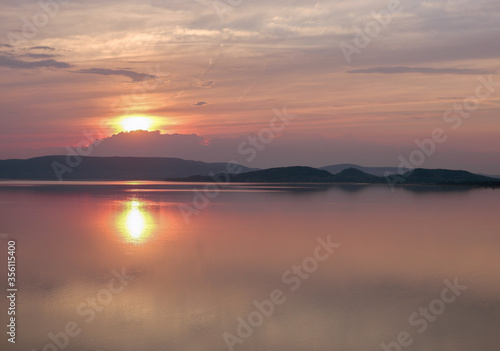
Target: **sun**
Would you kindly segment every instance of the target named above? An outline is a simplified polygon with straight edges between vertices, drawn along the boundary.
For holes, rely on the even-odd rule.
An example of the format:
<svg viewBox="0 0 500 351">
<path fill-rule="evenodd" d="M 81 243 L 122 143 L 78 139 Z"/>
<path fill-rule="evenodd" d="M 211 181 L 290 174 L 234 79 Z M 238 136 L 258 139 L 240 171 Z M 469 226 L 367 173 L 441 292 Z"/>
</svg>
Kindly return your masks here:
<svg viewBox="0 0 500 351">
<path fill-rule="evenodd" d="M 153 122 L 152 118 L 143 116 L 129 116 L 131 117 L 126 117 L 122 119 L 121 119 L 120 123 L 121 125 L 123 130 L 127 132 L 138 130 L 146 130 L 146 131 L 150 129 L 153 123 Z"/>
</svg>

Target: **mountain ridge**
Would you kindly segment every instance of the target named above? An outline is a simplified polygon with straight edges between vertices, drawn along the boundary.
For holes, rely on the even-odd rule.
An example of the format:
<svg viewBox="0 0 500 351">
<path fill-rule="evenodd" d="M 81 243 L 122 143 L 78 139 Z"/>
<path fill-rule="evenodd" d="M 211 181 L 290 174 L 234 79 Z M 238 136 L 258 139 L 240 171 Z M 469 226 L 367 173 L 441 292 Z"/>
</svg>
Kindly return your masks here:
<svg viewBox="0 0 500 351">
<path fill-rule="evenodd" d="M 355 168 L 348 168 L 336 174 L 332 174 L 327 171 L 310 167 L 300 166 L 294 166 L 292 167 L 280 167 L 254 171 L 240 174 L 226 175 L 218 174 L 213 177 L 209 176 L 193 176 L 185 178 L 168 178 L 164 180 L 169 181 L 200 182 L 215 182 L 223 178 L 228 182 L 241 183 L 312 183 L 335 184 L 378 184 L 395 185 L 399 184 L 404 185 L 454 185 L 477 186 L 491 186 L 496 187 L 500 186 L 500 180 L 498 179 L 475 174 L 465 171 L 458 170 L 428 169 L 416 169 L 405 173 L 401 175 L 393 175 L 386 177 L 380 177 L 369 174 Z"/>
<path fill-rule="evenodd" d="M 307 183 L 341 183 L 426 185 L 488 185 L 496 186 L 500 185 L 500 179 L 460 170 L 432 169 L 419 168 L 402 174 L 393 174 L 387 177 L 381 177 L 361 170 L 370 169 L 372 173 L 397 169 L 389 167 L 364 167 L 352 164 L 342 164 L 316 168 L 305 166 L 277 167 L 260 170 L 230 163 L 208 163 L 177 158 L 155 157 L 120 157 L 68 156 L 56 155 L 38 157 L 25 160 L 14 159 L 8 160 L 0 160 L 0 179 L 43 180 L 162 180 L 196 182 L 212 182 L 215 174 L 226 174 L 232 182 Z M 342 169 L 333 175 L 333 169 Z"/>
<path fill-rule="evenodd" d="M 0 160 L 0 179 L 45 180 L 162 180 L 166 177 L 185 177 L 198 174 L 207 175 L 211 172 L 215 173 L 226 171 L 228 163 L 208 163 L 200 161 L 185 160 L 178 158 L 148 157 L 105 157 L 83 156 L 66 156 L 57 155 L 37 157 L 25 160 L 14 159 L 8 160 Z M 243 171 L 250 171 L 254 169 L 239 165 Z"/>
<path fill-rule="evenodd" d="M 357 169 L 362 171 L 365 173 L 377 176 L 385 176 L 387 172 L 389 173 L 396 174 L 400 171 L 398 167 L 367 167 L 358 165 L 358 164 L 343 163 L 341 164 L 337 164 L 325 166 L 318 169 L 320 169 L 328 171 L 333 174 L 336 174 L 344 170 L 351 168 Z"/>
</svg>

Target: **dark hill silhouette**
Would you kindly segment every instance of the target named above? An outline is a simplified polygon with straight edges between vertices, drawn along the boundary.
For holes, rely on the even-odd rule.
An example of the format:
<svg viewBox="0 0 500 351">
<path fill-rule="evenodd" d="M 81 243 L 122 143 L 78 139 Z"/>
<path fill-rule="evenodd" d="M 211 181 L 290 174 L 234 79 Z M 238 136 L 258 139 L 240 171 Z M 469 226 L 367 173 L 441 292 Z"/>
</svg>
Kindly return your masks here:
<svg viewBox="0 0 500 351">
<path fill-rule="evenodd" d="M 372 175 L 355 168 L 349 168 L 334 175 L 334 182 L 345 183 L 364 183 L 373 184 L 382 183 L 386 183 L 385 178 Z"/>
<path fill-rule="evenodd" d="M 233 179 L 239 182 L 305 182 L 320 183 L 331 182 L 334 180 L 334 176 L 328 172 L 310 167 L 296 166 L 294 167 L 283 167 L 254 171 L 233 176 Z"/>
<path fill-rule="evenodd" d="M 500 183 L 500 180 L 495 178 L 474 174 L 466 171 L 458 170 L 432 169 L 416 169 L 402 175 L 405 184 L 426 184 L 430 185 L 434 184 L 441 185 L 453 185 L 457 184 L 464 185 L 475 185 Z"/>
<path fill-rule="evenodd" d="M 191 161 L 175 158 L 122 157 L 82 157 L 80 164 L 67 164 L 67 156 L 47 156 L 23 160 L 0 160 L 0 179 L 53 180 L 59 180 L 52 165 L 59 167 L 69 167 L 69 171 L 62 174 L 63 180 L 163 180 L 165 176 L 174 177 L 186 177 L 194 175 L 208 175 L 210 171 L 216 173 L 226 171 L 226 163 L 208 163 L 196 161 Z M 251 168 L 240 166 L 243 172 L 251 171 Z M 74 158 L 71 162 L 77 162 Z"/>
<path fill-rule="evenodd" d="M 310 167 L 295 166 L 293 167 L 282 167 L 248 172 L 230 176 L 230 182 L 255 183 L 330 183 L 335 181 L 334 175 L 326 171 Z M 222 177 L 198 176 L 194 176 L 186 178 L 167 178 L 167 180 L 174 181 L 203 182 L 213 182 L 217 178 L 222 179 Z"/>
<path fill-rule="evenodd" d="M 209 163 L 185 160 L 177 158 L 143 157 L 90 157 L 72 158 L 68 160 L 68 156 L 46 156 L 24 160 L 0 160 L 0 179 L 49 180 L 59 180 L 54 168 L 55 164 L 61 171 L 63 180 L 165 180 L 195 182 L 207 182 L 216 181 L 208 174 L 226 173 L 228 168 L 226 163 Z M 263 170 L 257 170 L 242 166 L 238 166 L 241 172 L 236 172 L 232 166 L 233 173 L 229 178 L 231 182 L 264 183 L 338 183 L 381 184 L 385 183 L 407 185 L 455 185 L 500 187 L 500 179 L 485 176 L 459 170 L 431 169 L 416 169 L 401 175 L 393 175 L 388 178 L 375 176 L 353 167 L 345 169 L 335 174 L 321 169 L 300 166 L 272 168 Z"/>
<path fill-rule="evenodd" d="M 370 184 L 381 183 L 385 183 L 385 179 L 381 177 L 377 177 L 352 168 L 343 171 L 335 175 L 333 175 L 327 171 L 310 167 L 298 166 L 286 167 L 274 168 L 249 172 L 230 176 L 230 182 L 253 183 L 366 183 Z M 223 179 L 227 179 L 227 176 L 221 177 L 199 176 L 194 176 L 185 178 L 167 178 L 167 180 L 174 181 L 201 182 L 214 182 L 214 178 Z"/>
<path fill-rule="evenodd" d="M 334 175 L 326 171 L 309 167 L 295 166 L 297 167 L 288 167 L 274 168 L 233 175 L 228 178 L 227 175 L 217 177 L 203 176 L 198 175 L 185 178 L 168 178 L 165 180 L 174 181 L 199 182 L 215 182 L 215 178 L 222 179 L 228 179 L 232 182 L 257 183 L 300 183 L 359 184 L 390 184 L 413 185 L 455 185 L 478 186 L 491 186 L 496 187 L 500 186 L 500 180 L 494 178 L 478 175 L 465 171 L 443 170 L 419 169 L 400 175 L 394 175 L 388 178 L 371 175 L 354 168 L 349 168 Z"/>
<path fill-rule="evenodd" d="M 333 174 L 337 174 L 342 171 L 352 168 L 357 169 L 365 173 L 381 177 L 385 176 L 387 172 L 394 174 L 398 174 L 399 168 L 397 167 L 366 167 L 355 164 L 334 164 L 336 165 L 331 165 L 319 168 L 325 170 Z"/>
</svg>

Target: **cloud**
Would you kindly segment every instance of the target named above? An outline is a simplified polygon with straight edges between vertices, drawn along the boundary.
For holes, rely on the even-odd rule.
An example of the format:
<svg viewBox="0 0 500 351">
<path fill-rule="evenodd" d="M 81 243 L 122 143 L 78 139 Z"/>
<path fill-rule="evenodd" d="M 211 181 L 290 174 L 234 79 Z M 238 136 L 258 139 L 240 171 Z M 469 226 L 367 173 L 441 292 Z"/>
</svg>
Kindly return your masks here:
<svg viewBox="0 0 500 351">
<path fill-rule="evenodd" d="M 56 57 L 61 55 L 47 54 L 40 54 L 28 53 L 21 56 L 28 57 L 35 59 L 51 58 Z"/>
<path fill-rule="evenodd" d="M 398 166 L 400 155 L 408 156 L 415 148 L 413 142 L 397 145 L 368 141 L 349 133 L 334 138 L 330 138 L 317 134 L 302 134 L 286 133 L 266 145 L 265 152 L 261 152 L 248 142 L 250 135 L 246 134 L 235 137 L 212 137 L 194 134 L 163 134 L 159 132 L 134 131 L 116 134 L 91 144 L 91 156 L 171 157 L 208 162 L 222 162 L 235 161 L 243 165 L 260 168 L 298 165 L 318 167 L 342 163 L 353 163 L 365 166 Z M 425 168 L 466 169 L 472 171 L 499 175 L 498 161 L 499 153 L 493 150 L 487 152 L 470 149 L 470 143 L 457 140 L 426 161 Z M 55 147 L 39 149 L 20 148 L 16 142 L 10 150 L 4 147 L 0 151 L 0 158 L 24 158 L 48 155 L 63 155 L 69 151 L 64 147 Z M 254 150 L 255 158 L 247 158 L 252 154 L 249 150 Z M 257 140 L 256 135 L 252 134 L 253 139 Z M 470 150 L 463 150 L 466 146 Z M 75 140 L 74 146 L 79 141 Z M 419 122 L 413 122 L 413 126 Z"/>
<path fill-rule="evenodd" d="M 208 103 L 203 101 L 199 101 L 201 102 L 197 102 L 191 105 L 195 106 L 203 106 L 208 105 Z"/>
<path fill-rule="evenodd" d="M 146 79 L 155 79 L 159 78 L 158 76 L 149 74 L 141 73 L 136 72 L 127 70 L 116 70 L 110 69 L 94 68 L 89 69 L 84 69 L 76 71 L 76 73 L 93 74 L 103 75 L 108 76 L 112 75 L 123 76 L 131 79 L 134 81 L 142 81 Z"/>
<path fill-rule="evenodd" d="M 193 85 L 193 86 L 201 88 L 203 88 L 207 89 L 212 87 L 216 84 L 215 83 L 214 81 L 206 81 L 199 79 L 195 79 Z"/>
<path fill-rule="evenodd" d="M 13 46 L 9 44 L 6 44 L 0 43 L 0 47 L 13 48 Z"/>
<path fill-rule="evenodd" d="M 409 73 L 432 74 L 447 74 L 466 75 L 470 75 L 493 74 L 497 72 L 487 70 L 477 69 L 465 69 L 443 68 L 417 67 L 410 67 L 398 66 L 396 67 L 376 67 L 364 69 L 352 70 L 348 71 L 348 73 L 355 74 L 363 73 L 370 74 L 374 73 L 381 74 L 404 74 Z"/>
<path fill-rule="evenodd" d="M 162 134 L 158 131 L 151 132 L 145 131 L 133 131 L 131 132 L 122 132 L 103 139 L 101 141 L 94 144 L 93 156 L 105 156 L 110 155 L 117 156 L 121 156 L 129 154 L 133 156 L 142 156 L 149 155 L 153 157 L 163 157 L 167 155 L 189 159 L 194 159 L 203 155 L 206 148 L 204 137 L 194 134 Z"/>
<path fill-rule="evenodd" d="M 56 68 L 60 69 L 67 68 L 71 67 L 71 65 L 67 63 L 58 61 L 51 59 L 44 60 L 31 62 L 19 60 L 11 57 L 3 56 L 5 55 L 0 55 L 0 66 L 16 69 L 21 69 L 44 68 Z"/>
<path fill-rule="evenodd" d="M 246 134 L 235 137 L 211 137 L 195 134 L 163 134 L 159 131 L 134 131 L 132 132 L 122 132 L 103 139 L 92 144 L 92 156 L 119 156 L 172 157 L 209 162 L 226 162 L 232 160 L 251 167 L 267 167 L 298 164 L 322 166 L 334 163 L 335 158 L 343 162 L 351 161 L 359 163 L 368 164 L 368 157 L 362 158 L 362 154 L 368 152 L 371 156 L 375 151 L 388 157 L 380 162 L 387 165 L 390 160 L 397 160 L 398 151 L 391 146 L 382 146 L 365 142 L 348 133 L 337 138 L 326 138 L 318 135 L 310 136 L 289 135 L 276 138 L 272 143 L 266 145 L 266 151 L 258 154 L 254 161 L 248 159 L 248 150 L 253 148 L 248 141 L 250 135 Z"/>
<path fill-rule="evenodd" d="M 31 50 L 42 50 L 55 51 L 56 49 L 51 47 L 45 46 L 36 46 L 28 48 Z"/>
</svg>

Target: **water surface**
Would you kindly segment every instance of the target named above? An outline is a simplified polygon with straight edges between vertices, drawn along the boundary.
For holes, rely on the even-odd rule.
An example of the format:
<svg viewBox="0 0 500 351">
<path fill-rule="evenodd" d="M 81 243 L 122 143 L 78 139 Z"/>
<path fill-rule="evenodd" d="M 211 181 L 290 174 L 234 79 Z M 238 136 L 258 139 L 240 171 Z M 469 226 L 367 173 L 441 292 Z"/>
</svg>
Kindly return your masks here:
<svg viewBox="0 0 500 351">
<path fill-rule="evenodd" d="M 401 332 L 408 332 L 412 341 L 404 350 L 497 350 L 500 343 L 500 261 L 499 190 L 431 187 L 399 188 L 394 192 L 384 186 L 339 186 L 318 189 L 311 185 L 258 185 L 235 184 L 213 195 L 205 207 L 185 219 L 179 208 L 194 208 L 195 188 L 203 189 L 203 184 L 150 182 L 0 182 L 0 232 L 16 240 L 18 265 L 17 345 L 8 345 L 5 336 L 0 341 L 1 349 L 52 350 L 55 343 L 49 335 L 60 336 L 68 322 L 75 322 L 81 331 L 77 336 L 68 338 L 66 350 L 156 350 L 228 350 L 223 334 L 238 336 L 238 317 L 245 319 L 257 309 L 254 303 L 269 299 L 272 291 L 280 289 L 285 300 L 248 336 L 234 346 L 234 350 L 337 350 L 341 351 L 382 350 L 381 343 L 391 344 Z M 341 245 L 292 291 L 292 284 L 282 280 L 284 272 L 312 257 L 321 237 Z M 421 308 L 438 307 L 446 281 L 456 280 L 467 288 L 428 322 L 423 332 L 408 319 Z M 114 278 L 113 271 L 133 276 L 123 284 Z M 6 304 L 2 301 L 1 322 L 7 321 Z M 7 245 L 2 241 L 0 259 L 5 262 Z M 3 263 L 0 278 L 4 288 L 7 271 Z"/>
</svg>

